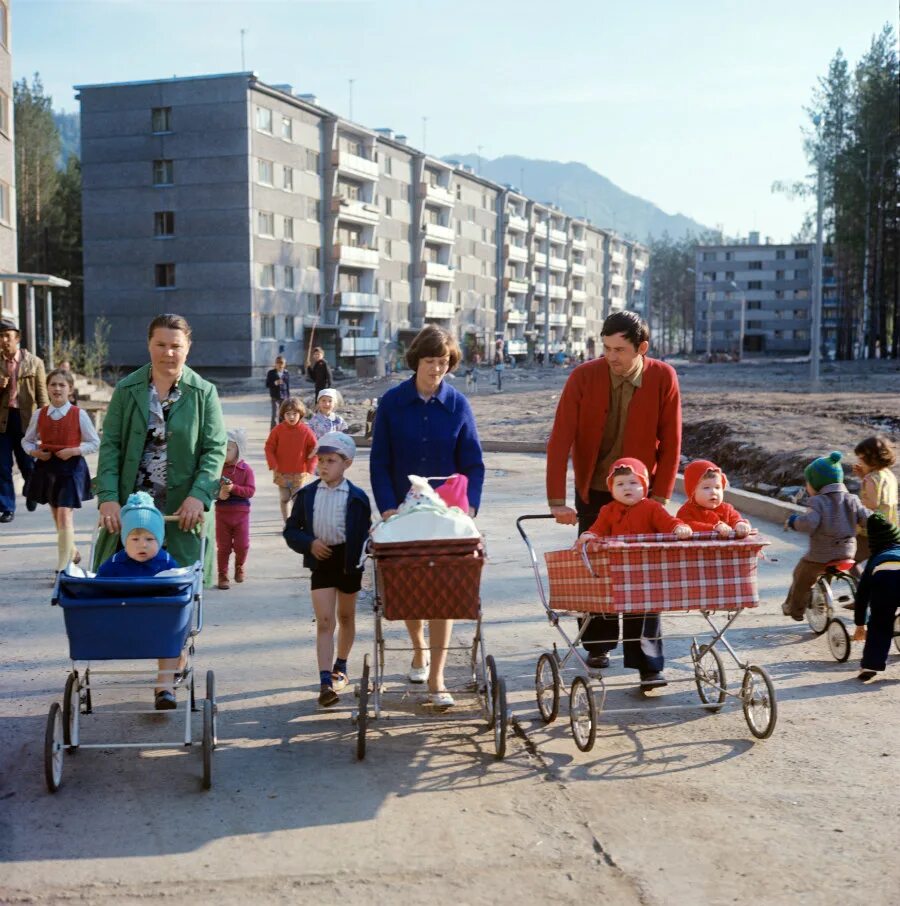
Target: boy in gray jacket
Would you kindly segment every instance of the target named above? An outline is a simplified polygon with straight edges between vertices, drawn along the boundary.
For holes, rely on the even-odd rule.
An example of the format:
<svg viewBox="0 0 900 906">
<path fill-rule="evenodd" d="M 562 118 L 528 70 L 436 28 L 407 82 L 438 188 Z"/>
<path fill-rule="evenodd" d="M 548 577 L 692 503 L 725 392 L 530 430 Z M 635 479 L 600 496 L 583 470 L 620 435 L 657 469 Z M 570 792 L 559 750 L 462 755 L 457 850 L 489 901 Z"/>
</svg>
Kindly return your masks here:
<svg viewBox="0 0 900 906">
<path fill-rule="evenodd" d="M 856 526 L 865 526 L 869 513 L 857 496 L 849 492 L 843 483 L 844 475 L 840 461 L 842 457 L 841 452 L 833 452 L 828 456 L 815 459 L 804 471 L 810 498 L 807 503 L 808 511 L 803 514 L 792 514 L 785 523 L 785 528 L 811 535 L 809 550 L 800 560 L 794 570 L 791 588 L 782 607 L 783 613 L 798 621 L 803 621 L 809 601 L 811 590 L 830 562 L 844 560 L 852 560 L 856 551 Z"/>
</svg>

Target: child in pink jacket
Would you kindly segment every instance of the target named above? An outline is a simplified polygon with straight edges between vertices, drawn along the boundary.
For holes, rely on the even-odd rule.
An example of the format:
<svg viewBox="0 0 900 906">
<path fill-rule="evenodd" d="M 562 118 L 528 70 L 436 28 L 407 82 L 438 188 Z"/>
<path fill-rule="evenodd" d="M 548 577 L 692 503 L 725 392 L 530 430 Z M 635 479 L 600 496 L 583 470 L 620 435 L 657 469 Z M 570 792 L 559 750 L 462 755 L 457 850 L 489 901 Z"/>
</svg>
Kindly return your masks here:
<svg viewBox="0 0 900 906">
<path fill-rule="evenodd" d="M 218 568 L 217 588 L 230 589 L 228 574 L 229 560 L 233 550 L 235 557 L 234 581 L 240 584 L 245 578 L 245 565 L 250 543 L 250 500 L 255 492 L 255 477 L 251 468 L 243 459 L 246 443 L 245 432 L 241 429 L 229 430 L 226 456 L 215 513 Z"/>
</svg>

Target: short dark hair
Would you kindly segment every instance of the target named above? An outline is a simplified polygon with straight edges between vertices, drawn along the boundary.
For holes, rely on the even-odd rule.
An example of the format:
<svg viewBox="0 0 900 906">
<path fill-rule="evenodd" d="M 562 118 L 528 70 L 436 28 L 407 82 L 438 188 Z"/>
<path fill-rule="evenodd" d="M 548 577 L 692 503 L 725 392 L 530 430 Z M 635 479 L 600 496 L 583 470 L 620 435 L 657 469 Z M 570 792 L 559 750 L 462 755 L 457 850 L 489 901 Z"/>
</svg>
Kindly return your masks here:
<svg viewBox="0 0 900 906">
<path fill-rule="evenodd" d="M 153 334 L 156 329 L 165 329 L 182 331 L 189 343 L 191 339 L 191 327 L 185 318 L 179 315 L 170 313 L 165 313 L 157 316 L 150 322 L 148 329 L 148 341 L 152 340 Z"/>
<path fill-rule="evenodd" d="M 460 348 L 455 338 L 445 329 L 433 324 L 429 324 L 422 328 L 410 345 L 406 353 L 406 363 L 413 371 L 417 370 L 420 359 L 425 358 L 449 356 L 449 371 L 454 370 L 462 357 Z"/>
<path fill-rule="evenodd" d="M 622 334 L 637 350 L 643 342 L 649 342 L 650 335 L 648 324 L 635 312 L 624 310 L 611 314 L 604 320 L 601 331 L 601 337 Z"/>
<path fill-rule="evenodd" d="M 896 461 L 896 456 L 887 438 L 881 435 L 875 435 L 861 441 L 854 449 L 854 453 L 869 466 L 880 468 L 888 468 L 894 465 Z"/>
</svg>

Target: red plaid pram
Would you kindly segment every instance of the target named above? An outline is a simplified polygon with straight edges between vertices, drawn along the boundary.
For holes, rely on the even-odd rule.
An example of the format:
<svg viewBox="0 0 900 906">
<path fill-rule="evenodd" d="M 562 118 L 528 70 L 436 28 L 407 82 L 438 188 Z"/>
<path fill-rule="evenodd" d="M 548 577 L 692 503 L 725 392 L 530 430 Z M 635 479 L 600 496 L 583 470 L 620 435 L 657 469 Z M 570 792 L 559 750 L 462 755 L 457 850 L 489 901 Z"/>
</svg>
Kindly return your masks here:
<svg viewBox="0 0 900 906">
<path fill-rule="evenodd" d="M 757 606 L 759 600 L 756 577 L 757 562 L 763 547 L 769 543 L 755 534 L 743 539 L 721 539 L 713 533 L 698 533 L 687 541 L 674 541 L 671 535 L 649 534 L 604 538 L 588 544 L 588 558 L 595 577 L 586 569 L 581 553 L 573 550 L 552 551 L 545 554 L 550 587 L 550 607 L 555 610 L 595 613 L 628 613 L 693 610 L 731 610 Z"/>
</svg>

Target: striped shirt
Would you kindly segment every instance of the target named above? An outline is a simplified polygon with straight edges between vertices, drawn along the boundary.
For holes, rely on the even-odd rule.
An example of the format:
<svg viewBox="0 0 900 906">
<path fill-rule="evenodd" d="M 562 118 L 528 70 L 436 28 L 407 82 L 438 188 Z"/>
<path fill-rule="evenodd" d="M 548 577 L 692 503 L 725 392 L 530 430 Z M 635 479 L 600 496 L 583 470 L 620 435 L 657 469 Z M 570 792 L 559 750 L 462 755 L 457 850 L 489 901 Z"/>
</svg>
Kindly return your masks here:
<svg viewBox="0 0 900 906">
<path fill-rule="evenodd" d="M 344 479 L 334 488 L 329 488 L 324 482 L 320 481 L 317 487 L 313 510 L 313 534 L 315 538 L 330 546 L 345 543 L 346 539 L 346 516 L 349 492 L 348 480 Z"/>
</svg>

